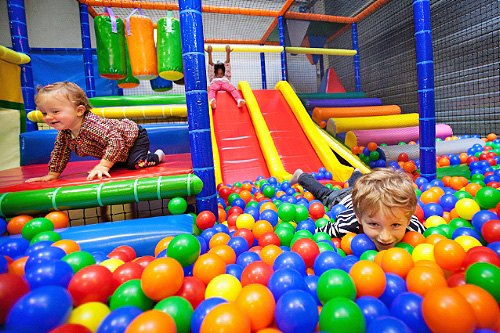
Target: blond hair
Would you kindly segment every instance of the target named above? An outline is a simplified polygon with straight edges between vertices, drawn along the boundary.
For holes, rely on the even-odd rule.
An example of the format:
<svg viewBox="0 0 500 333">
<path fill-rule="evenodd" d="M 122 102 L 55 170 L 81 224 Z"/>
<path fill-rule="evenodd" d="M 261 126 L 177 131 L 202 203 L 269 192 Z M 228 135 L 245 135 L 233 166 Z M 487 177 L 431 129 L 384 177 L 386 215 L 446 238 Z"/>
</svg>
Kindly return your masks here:
<svg viewBox="0 0 500 333">
<path fill-rule="evenodd" d="M 38 101 L 50 95 L 61 95 L 72 103 L 77 107 L 81 105 L 85 107 L 85 113 L 90 112 L 92 108 L 89 103 L 89 101 L 85 93 L 79 86 L 74 83 L 70 82 L 57 82 L 45 86 L 41 86 L 37 87 L 37 94 L 35 97 L 35 103 L 39 104 Z"/>
<path fill-rule="evenodd" d="M 378 211 L 382 211 L 386 214 L 393 214 L 393 209 L 398 208 L 404 210 L 404 214 L 409 220 L 414 213 L 417 204 L 417 200 L 412 180 L 409 175 L 403 172 L 398 172 L 392 169 L 376 169 L 371 172 L 359 178 L 355 184 L 352 193 L 353 210 L 358 217 L 375 214 Z"/>
</svg>

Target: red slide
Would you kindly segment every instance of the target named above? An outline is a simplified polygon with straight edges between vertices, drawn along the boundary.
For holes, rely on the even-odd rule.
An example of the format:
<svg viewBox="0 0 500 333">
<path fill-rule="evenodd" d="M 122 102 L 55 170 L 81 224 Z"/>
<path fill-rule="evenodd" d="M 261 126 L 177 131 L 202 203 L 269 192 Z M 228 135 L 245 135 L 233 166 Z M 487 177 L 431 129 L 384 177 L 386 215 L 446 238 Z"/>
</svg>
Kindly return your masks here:
<svg viewBox="0 0 500 333">
<path fill-rule="evenodd" d="M 323 165 L 288 104 L 280 91 L 274 90 L 254 90 L 253 92 L 267 125 L 285 170 L 292 174 L 297 168 L 301 168 L 304 172 L 317 172 Z"/>
<path fill-rule="evenodd" d="M 213 112 L 213 124 L 219 152 L 222 177 L 224 184 L 231 184 L 246 180 L 255 181 L 258 176 L 270 177 L 270 175 L 255 132 L 250 116 L 246 107 L 238 108 L 235 102 L 229 93 L 222 91 L 217 93 L 216 108 Z"/>
</svg>

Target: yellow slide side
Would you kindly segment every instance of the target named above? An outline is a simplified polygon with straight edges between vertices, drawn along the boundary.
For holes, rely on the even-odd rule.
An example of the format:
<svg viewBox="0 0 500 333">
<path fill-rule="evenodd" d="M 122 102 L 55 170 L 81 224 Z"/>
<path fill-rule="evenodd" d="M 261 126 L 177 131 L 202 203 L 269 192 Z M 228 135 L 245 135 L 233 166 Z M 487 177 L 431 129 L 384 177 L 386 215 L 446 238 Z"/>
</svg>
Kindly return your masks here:
<svg viewBox="0 0 500 333">
<path fill-rule="evenodd" d="M 316 152 L 318 156 L 328 171 L 332 173 L 334 180 L 339 181 L 347 181 L 353 171 L 353 167 L 346 166 L 340 163 L 328 145 L 320 135 L 315 125 L 297 96 L 287 81 L 279 81 L 276 86 L 275 89 L 281 92 L 295 115 L 303 130 Z"/>
<path fill-rule="evenodd" d="M 211 132 L 212 146 L 212 150 L 214 166 L 214 170 L 216 183 L 217 185 L 223 183 L 221 170 L 220 159 L 217 142 L 215 135 L 213 119 L 213 113 L 211 107 L 209 103 L 210 128 Z"/>
</svg>

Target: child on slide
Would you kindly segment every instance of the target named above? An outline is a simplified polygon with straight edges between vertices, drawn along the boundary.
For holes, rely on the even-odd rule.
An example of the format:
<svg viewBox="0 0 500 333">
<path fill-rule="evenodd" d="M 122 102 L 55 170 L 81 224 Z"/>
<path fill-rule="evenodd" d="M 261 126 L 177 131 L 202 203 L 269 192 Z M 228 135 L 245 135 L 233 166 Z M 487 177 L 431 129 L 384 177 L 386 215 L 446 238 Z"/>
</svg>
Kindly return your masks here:
<svg viewBox="0 0 500 333">
<path fill-rule="evenodd" d="M 226 47 L 226 60 L 223 64 L 219 62 L 214 65 L 212 58 L 212 47 L 210 46 L 207 47 L 208 59 L 209 67 L 208 72 L 208 76 L 210 83 L 209 90 L 209 94 L 210 104 L 213 110 L 216 108 L 216 101 L 215 97 L 217 92 L 220 90 L 224 90 L 230 93 L 236 102 L 238 107 L 241 108 L 246 102 L 242 97 L 238 90 L 230 83 L 231 74 L 230 57 L 230 53 L 232 50 L 228 44 Z"/>
</svg>

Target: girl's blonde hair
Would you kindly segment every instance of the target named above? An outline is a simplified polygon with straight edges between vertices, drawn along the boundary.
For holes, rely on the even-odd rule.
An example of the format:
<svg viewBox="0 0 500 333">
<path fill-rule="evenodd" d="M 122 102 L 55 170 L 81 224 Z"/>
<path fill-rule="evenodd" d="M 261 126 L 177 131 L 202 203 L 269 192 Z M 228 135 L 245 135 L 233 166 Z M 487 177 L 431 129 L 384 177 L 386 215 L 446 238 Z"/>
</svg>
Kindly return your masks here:
<svg viewBox="0 0 500 333">
<path fill-rule="evenodd" d="M 411 218 L 415 211 L 417 200 L 413 183 L 409 175 L 403 172 L 398 172 L 392 169 L 376 169 L 371 172 L 359 178 L 355 184 L 352 193 L 353 210 L 358 217 L 374 214 L 379 211 L 383 211 L 386 214 L 393 214 L 393 209 L 398 208 L 403 209 L 406 217 Z"/>
<path fill-rule="evenodd" d="M 85 107 L 85 113 L 90 112 L 92 108 L 91 107 L 88 99 L 85 93 L 79 86 L 74 83 L 70 82 L 57 82 L 45 86 L 41 86 L 37 87 L 37 94 L 35 97 L 35 102 L 37 105 L 39 100 L 49 95 L 56 94 L 61 95 L 67 99 L 75 105 L 75 107 L 82 105 Z"/>
</svg>

